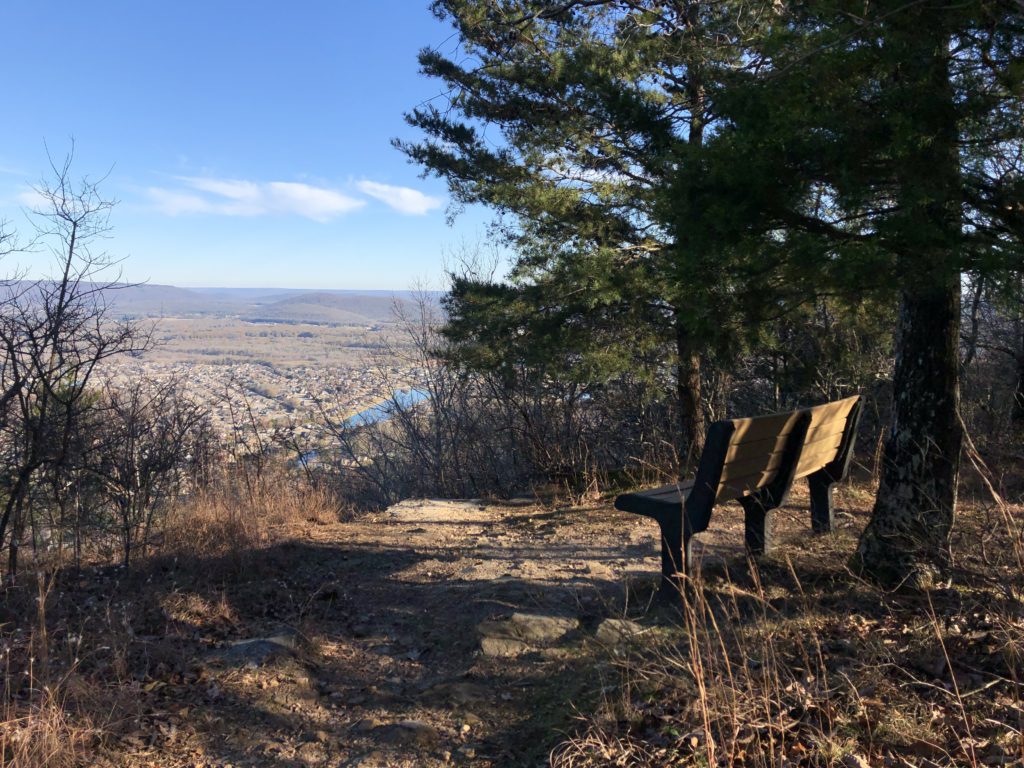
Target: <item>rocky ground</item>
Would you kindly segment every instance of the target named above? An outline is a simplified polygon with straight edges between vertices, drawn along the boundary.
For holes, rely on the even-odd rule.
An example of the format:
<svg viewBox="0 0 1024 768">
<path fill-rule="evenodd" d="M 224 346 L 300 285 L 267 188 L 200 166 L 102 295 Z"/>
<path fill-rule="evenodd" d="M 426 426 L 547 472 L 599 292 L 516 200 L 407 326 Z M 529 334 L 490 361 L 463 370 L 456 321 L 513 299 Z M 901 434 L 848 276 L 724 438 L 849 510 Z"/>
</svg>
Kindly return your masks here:
<svg viewBox="0 0 1024 768">
<path fill-rule="evenodd" d="M 80 698 L 96 720 L 96 735 L 87 763 L 110 766 L 322 766 L 537 765 L 586 710 L 611 688 L 613 650 L 650 624 L 646 612 L 658 569 L 657 527 L 650 521 L 614 511 L 607 504 L 573 509 L 447 501 L 408 501 L 379 514 L 347 522 L 310 523 L 288 532 L 285 541 L 235 561 L 156 561 L 129 574 L 117 568 L 89 572 L 60 584 L 49 597 L 53 673 L 61 665 L 60 650 L 86 638 L 67 686 L 72 711 Z M 75 691 L 74 680 L 110 681 L 103 693 Z"/>
<path fill-rule="evenodd" d="M 60 677 L 61 664 L 74 670 L 66 676 L 67 709 L 88 711 L 97 729 L 85 763 L 106 766 L 419 766 L 442 765 L 506 766 L 546 764 L 548 752 L 618 688 L 620 649 L 636 635 L 660 632 L 674 617 L 650 604 L 659 571 L 657 528 L 651 521 L 612 510 L 608 503 L 572 508 L 452 501 L 408 501 L 381 513 L 345 522 L 310 521 L 281 534 L 277 544 L 236 558 L 189 562 L 159 559 L 129 573 L 116 568 L 91 571 L 60 583 L 49 596 L 50 678 Z M 704 562 L 741 552 L 742 514 L 725 506 L 703 540 Z M 806 499 L 799 493 L 792 508 L 782 510 L 778 525 L 784 539 L 807 536 Z"/>
<path fill-rule="evenodd" d="M 236 768 L 247 766 L 542 766 L 557 746 L 564 765 L 662 765 L 673 754 L 688 766 L 701 764 L 685 667 L 675 648 L 686 648 L 679 607 L 652 603 L 659 568 L 657 526 L 647 519 L 616 512 L 607 500 L 581 507 L 410 500 L 383 512 L 340 522 L 322 516 L 283 524 L 268 546 L 214 558 L 156 557 L 133 569 L 103 568 L 64 572 L 53 586 L 19 583 L 0 607 L 0 638 L 5 644 L 7 698 L 25 711 L 55 698 L 64 721 L 31 720 L 51 733 L 68 727 L 76 755 L 64 765 Z M 944 618 L 928 623 L 919 601 L 870 589 L 842 569 L 870 509 L 870 488 L 856 485 L 837 489 L 838 534 L 810 538 L 805 488 L 799 487 L 776 517 L 777 553 L 761 564 L 765 592 L 743 575 L 741 511 L 732 504 L 720 507 L 697 548 L 705 597 L 739 609 L 735 633 L 752 632 L 779 656 L 777 672 L 796 681 L 769 692 L 782 703 L 805 689 L 806 638 L 817 642 L 819 674 L 849 682 L 831 693 L 831 731 L 794 725 L 787 744 L 805 756 L 778 765 L 838 765 L 882 754 L 886 765 L 960 765 L 962 755 L 1011 756 L 1016 746 L 979 733 L 983 721 L 1005 737 L 1021 710 L 1014 692 L 1020 606 L 996 611 L 1020 575 L 1018 561 L 994 556 L 1005 549 L 991 507 L 967 504 L 956 543 L 958 589 L 940 589 L 926 607 Z M 759 665 L 722 694 L 760 702 Z M 0 745 L 40 735 L 8 712 Z M 888 691 L 885 723 L 864 720 L 863 706 Z M 923 745 L 950 760 L 900 762 L 900 755 L 918 755 Z M 976 727 L 963 736 L 966 700 Z M 721 649 L 715 644 L 700 651 L 712 663 Z M 969 691 L 951 708 L 948 692 Z M 830 758 L 806 762 L 830 744 Z M 597 711 L 609 730 L 594 732 Z"/>
</svg>

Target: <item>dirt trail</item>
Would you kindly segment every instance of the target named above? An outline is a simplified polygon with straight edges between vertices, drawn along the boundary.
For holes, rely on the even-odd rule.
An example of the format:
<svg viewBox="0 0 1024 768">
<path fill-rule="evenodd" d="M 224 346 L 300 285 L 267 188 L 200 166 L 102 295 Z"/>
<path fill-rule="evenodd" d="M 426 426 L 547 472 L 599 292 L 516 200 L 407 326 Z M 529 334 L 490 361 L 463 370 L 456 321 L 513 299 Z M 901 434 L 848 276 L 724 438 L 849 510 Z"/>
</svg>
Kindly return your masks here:
<svg viewBox="0 0 1024 768">
<path fill-rule="evenodd" d="M 379 514 L 349 522 L 307 526 L 284 543 L 259 553 L 241 579 L 204 578 L 202 572 L 150 583 L 153 617 L 135 618 L 137 640 L 129 662 L 138 681 L 139 715 L 108 753 L 107 764 L 169 766 L 327 766 L 536 765 L 545 763 L 548 751 L 573 724 L 573 702 L 587 709 L 600 694 L 606 647 L 619 639 L 604 620 L 629 614 L 642 624 L 623 624 L 625 633 L 642 630 L 643 599 L 655 587 L 658 568 L 657 527 L 647 520 L 600 507 L 565 509 L 443 501 L 408 501 Z"/>
</svg>

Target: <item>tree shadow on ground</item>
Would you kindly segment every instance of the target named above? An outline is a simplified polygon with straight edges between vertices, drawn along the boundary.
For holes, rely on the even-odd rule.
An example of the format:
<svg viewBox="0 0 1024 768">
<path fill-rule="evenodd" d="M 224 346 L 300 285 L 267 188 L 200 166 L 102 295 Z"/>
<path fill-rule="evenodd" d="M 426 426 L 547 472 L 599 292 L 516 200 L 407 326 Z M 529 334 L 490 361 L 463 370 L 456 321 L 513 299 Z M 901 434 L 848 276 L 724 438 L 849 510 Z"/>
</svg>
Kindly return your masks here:
<svg viewBox="0 0 1024 768">
<path fill-rule="evenodd" d="M 470 542 L 425 544 L 422 538 L 402 544 L 402 523 L 391 526 L 391 539 L 345 541 L 343 525 L 320 541 L 285 541 L 243 557 L 155 558 L 136 569 L 99 568 L 68 578 L 49 606 L 55 641 L 76 633 L 88 635 L 93 646 L 84 650 L 77 670 L 82 678 L 117 686 L 133 700 L 132 716 L 119 723 L 94 763 L 118 764 L 273 766 L 325 765 L 538 764 L 573 720 L 570 702 L 589 700 L 601 683 L 584 672 L 593 661 L 584 636 L 601 616 L 623 611 L 621 578 L 554 567 L 572 561 L 621 562 L 625 548 L 590 542 L 518 540 L 509 544 L 484 535 Z M 563 652 L 546 654 L 541 649 L 513 658 L 491 658 L 480 654 L 479 623 L 515 612 L 578 616 L 585 627 Z M 295 637 L 297 649 L 269 662 L 223 668 L 214 659 L 233 642 L 276 636 Z M 517 560 L 555 564 L 541 575 L 460 576 L 460 563 L 484 569 L 491 560 L 504 567 L 511 547 Z"/>
</svg>

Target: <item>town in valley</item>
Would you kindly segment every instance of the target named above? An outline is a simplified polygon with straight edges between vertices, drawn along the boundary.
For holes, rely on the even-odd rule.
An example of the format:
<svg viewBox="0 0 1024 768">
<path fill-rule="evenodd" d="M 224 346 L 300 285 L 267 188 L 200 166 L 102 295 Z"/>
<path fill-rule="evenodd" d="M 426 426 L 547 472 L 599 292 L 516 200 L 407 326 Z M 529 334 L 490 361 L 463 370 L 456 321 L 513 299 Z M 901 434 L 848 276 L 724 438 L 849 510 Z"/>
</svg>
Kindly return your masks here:
<svg viewBox="0 0 1024 768">
<path fill-rule="evenodd" d="M 410 324 L 421 321 L 424 312 L 436 311 L 436 301 L 431 294 L 253 289 L 191 289 L 144 285 L 110 288 L 115 315 L 131 319 L 147 328 L 152 338 L 147 349 L 136 354 L 118 356 L 105 362 L 102 375 L 112 381 L 173 380 L 184 394 L 207 408 L 215 432 L 223 442 L 278 444 L 305 454 L 323 450 L 332 440 L 332 431 L 401 390 L 415 390 L 423 375 L 422 362 L 410 354 L 407 336 Z"/>
</svg>

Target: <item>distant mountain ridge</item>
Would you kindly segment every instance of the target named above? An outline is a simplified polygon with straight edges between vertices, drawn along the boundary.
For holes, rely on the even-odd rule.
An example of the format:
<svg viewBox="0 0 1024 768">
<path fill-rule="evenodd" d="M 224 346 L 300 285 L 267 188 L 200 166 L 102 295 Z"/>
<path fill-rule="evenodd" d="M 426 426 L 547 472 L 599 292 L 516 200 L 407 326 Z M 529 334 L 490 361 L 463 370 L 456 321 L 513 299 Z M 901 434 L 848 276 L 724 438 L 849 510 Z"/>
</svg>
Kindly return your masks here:
<svg viewBox="0 0 1024 768">
<path fill-rule="evenodd" d="M 408 309 L 415 295 L 408 291 L 361 291 L 355 290 L 247 288 L 181 288 L 176 286 L 151 284 L 112 287 L 108 294 L 108 299 L 114 311 L 129 316 L 144 317 L 208 315 L 229 315 L 256 322 L 311 323 L 345 325 L 370 325 L 388 322 L 394 319 L 396 306 Z M 430 302 L 439 302 L 441 292 L 428 292 L 422 295 Z"/>
</svg>

